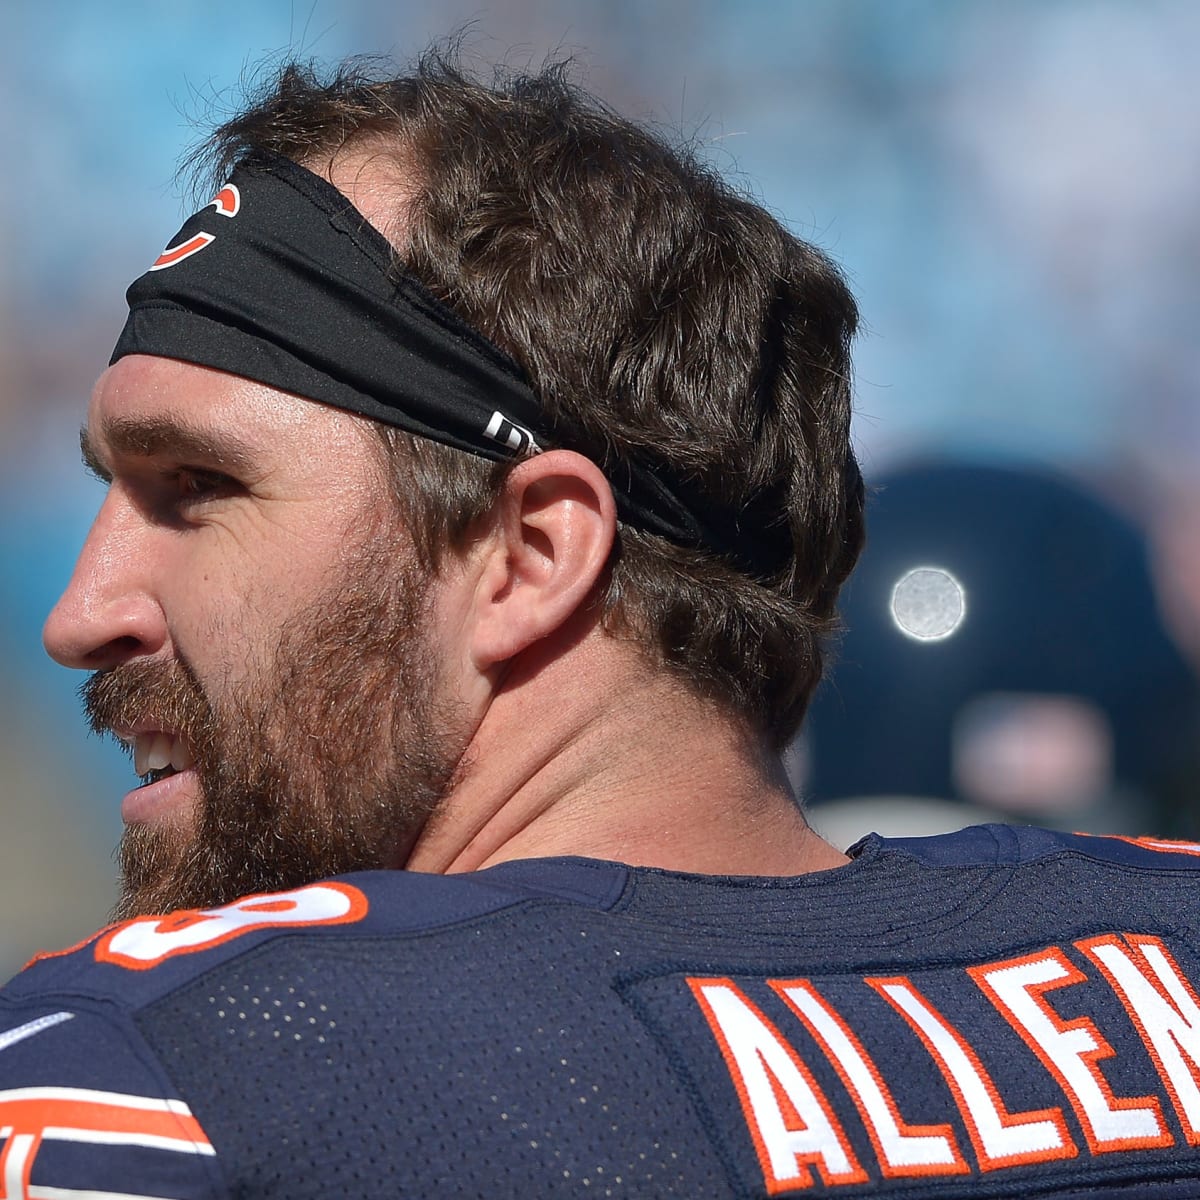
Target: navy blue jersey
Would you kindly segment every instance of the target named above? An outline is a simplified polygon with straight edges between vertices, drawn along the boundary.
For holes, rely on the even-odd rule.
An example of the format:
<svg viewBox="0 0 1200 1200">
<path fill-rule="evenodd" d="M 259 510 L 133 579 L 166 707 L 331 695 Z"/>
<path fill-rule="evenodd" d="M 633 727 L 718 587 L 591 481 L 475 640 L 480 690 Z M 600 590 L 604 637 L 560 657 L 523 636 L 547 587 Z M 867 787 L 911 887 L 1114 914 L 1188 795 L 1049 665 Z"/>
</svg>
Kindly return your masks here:
<svg viewBox="0 0 1200 1200">
<path fill-rule="evenodd" d="M 0 1196 L 62 1198 L 549 1197 L 969 1196 L 1179 1198 L 1200 1194 L 1200 847 L 987 826 L 932 839 L 864 840 L 846 867 L 789 879 L 700 877 L 580 859 L 522 860 L 466 876 L 360 873 L 220 908 L 114 925 L 71 951 L 39 958 L 0 992 Z"/>
</svg>

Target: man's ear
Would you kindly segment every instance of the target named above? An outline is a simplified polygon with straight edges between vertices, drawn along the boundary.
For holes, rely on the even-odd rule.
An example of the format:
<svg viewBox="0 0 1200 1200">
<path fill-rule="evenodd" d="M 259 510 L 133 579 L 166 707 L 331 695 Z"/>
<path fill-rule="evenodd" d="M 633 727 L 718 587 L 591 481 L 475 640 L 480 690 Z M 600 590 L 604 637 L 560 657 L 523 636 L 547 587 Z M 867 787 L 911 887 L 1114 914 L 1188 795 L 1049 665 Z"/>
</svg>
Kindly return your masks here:
<svg viewBox="0 0 1200 1200">
<path fill-rule="evenodd" d="M 610 485 L 594 462 L 571 450 L 548 450 L 526 460 L 511 471 L 493 510 L 495 523 L 488 539 L 474 595 L 471 642 L 475 665 L 483 670 L 508 660 L 564 625 L 586 604 L 607 565 L 616 532 L 616 511 Z"/>
</svg>

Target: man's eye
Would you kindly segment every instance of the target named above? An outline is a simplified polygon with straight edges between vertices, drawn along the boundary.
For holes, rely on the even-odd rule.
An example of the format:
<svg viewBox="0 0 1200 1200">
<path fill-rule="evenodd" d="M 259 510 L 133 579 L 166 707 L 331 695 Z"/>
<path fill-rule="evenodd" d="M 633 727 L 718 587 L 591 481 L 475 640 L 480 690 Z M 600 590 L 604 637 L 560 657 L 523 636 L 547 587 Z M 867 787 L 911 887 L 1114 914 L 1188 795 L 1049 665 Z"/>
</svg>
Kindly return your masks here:
<svg viewBox="0 0 1200 1200">
<path fill-rule="evenodd" d="M 235 485 L 235 481 L 218 472 L 200 469 L 186 468 L 174 472 L 172 477 L 178 501 L 185 504 L 200 502 L 228 494 Z"/>
</svg>

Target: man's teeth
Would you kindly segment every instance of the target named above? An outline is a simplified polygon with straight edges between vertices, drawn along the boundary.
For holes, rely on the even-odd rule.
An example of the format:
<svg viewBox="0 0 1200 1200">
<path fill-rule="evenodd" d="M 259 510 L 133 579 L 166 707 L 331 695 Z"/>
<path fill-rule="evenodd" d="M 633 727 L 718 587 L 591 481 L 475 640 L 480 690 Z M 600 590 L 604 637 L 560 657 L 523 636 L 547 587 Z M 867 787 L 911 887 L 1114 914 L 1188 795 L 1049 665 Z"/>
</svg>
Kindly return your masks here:
<svg viewBox="0 0 1200 1200">
<path fill-rule="evenodd" d="M 185 740 L 162 731 L 149 733 L 139 734 L 134 738 L 134 764 L 136 773 L 141 776 L 171 767 L 180 772 L 194 765 L 194 758 Z"/>
</svg>

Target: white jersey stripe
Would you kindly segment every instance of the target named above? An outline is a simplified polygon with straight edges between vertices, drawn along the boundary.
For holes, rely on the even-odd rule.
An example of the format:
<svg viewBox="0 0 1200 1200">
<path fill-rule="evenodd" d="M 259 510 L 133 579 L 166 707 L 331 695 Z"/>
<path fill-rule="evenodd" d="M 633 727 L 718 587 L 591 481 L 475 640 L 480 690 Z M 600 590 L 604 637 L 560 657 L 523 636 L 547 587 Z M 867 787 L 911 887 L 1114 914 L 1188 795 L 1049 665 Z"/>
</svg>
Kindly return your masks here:
<svg viewBox="0 0 1200 1200">
<path fill-rule="evenodd" d="M 73 1018 L 73 1012 L 61 1011 L 56 1013 L 37 1018 L 0 1034 L 0 1052 L 19 1042 Z"/>
<path fill-rule="evenodd" d="M 178 1200 L 178 1198 L 152 1196 L 145 1194 L 117 1193 L 105 1191 L 85 1190 L 47 1186 L 30 1186 L 25 1193 L 30 1200 Z"/>
<path fill-rule="evenodd" d="M 150 1097 L 80 1088 L 62 1087 L 28 1087 L 0 1091 L 0 1103 L 26 1101 L 55 1100 L 94 1103 L 155 1112 L 165 1112 L 180 1116 L 192 1117 L 191 1110 L 182 1100 Z"/>
<path fill-rule="evenodd" d="M 160 1135 L 48 1126 L 42 1132 L 43 1141 L 47 1139 L 85 1144 L 130 1145 L 153 1149 L 159 1149 L 210 1156 L 215 1156 L 215 1150 L 210 1143 L 198 1143 L 186 1138 L 176 1138 Z"/>
</svg>

